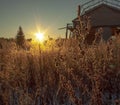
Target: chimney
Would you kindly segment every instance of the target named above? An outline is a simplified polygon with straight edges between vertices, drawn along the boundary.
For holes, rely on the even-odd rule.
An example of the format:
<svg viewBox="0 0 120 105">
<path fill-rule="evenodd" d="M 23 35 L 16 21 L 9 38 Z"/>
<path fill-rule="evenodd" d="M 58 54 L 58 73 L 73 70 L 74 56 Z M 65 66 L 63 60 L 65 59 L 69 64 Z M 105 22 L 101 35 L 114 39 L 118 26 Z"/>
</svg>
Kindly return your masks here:
<svg viewBox="0 0 120 105">
<path fill-rule="evenodd" d="M 78 12 L 77 10 L 78 14 L 78 18 L 80 15 L 80 5 L 78 5 Z"/>
</svg>

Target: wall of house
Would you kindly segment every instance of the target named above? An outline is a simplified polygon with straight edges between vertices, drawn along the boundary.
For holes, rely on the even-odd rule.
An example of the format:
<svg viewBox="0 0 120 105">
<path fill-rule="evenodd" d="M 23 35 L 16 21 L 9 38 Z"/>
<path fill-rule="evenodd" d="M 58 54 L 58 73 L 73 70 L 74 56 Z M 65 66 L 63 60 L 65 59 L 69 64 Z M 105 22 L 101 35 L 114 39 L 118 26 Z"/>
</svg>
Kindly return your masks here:
<svg viewBox="0 0 120 105">
<path fill-rule="evenodd" d="M 120 25 L 120 9 L 119 11 L 114 9 L 115 8 L 112 9 L 111 7 L 104 5 L 102 5 L 98 7 L 85 13 L 87 15 L 91 17 L 91 20 L 92 26 L 97 26 L 112 25 Z"/>
<path fill-rule="evenodd" d="M 116 26 L 120 26 L 120 10 L 113 8 L 103 4 L 104 5 L 101 5 L 86 12 L 85 15 L 90 16 L 91 18 L 91 23 L 93 27 L 97 27 L 96 29 L 100 27 L 104 28 L 103 29 L 103 39 L 107 40 L 108 39 L 109 39 L 112 34 L 113 36 L 113 28 L 118 27 Z"/>
</svg>

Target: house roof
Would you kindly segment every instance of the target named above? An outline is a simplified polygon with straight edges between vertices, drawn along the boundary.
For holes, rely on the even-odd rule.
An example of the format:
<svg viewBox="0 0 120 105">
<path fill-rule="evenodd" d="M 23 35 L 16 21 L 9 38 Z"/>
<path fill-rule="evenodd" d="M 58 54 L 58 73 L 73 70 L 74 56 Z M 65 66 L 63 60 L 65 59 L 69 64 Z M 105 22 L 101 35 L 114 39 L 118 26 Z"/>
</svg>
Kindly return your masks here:
<svg viewBox="0 0 120 105">
<path fill-rule="evenodd" d="M 87 2 L 82 4 L 81 7 L 81 15 L 83 15 L 85 13 L 98 7 L 101 5 L 103 5 L 103 4 L 108 6 L 112 8 L 116 8 L 115 9 L 120 11 L 120 0 L 90 0 Z"/>
<path fill-rule="evenodd" d="M 101 4 L 99 5 L 94 7 L 84 12 L 86 13 L 82 14 L 83 15 L 95 10 L 104 6 L 108 8 L 114 10 L 112 11 L 120 12 L 120 8 L 113 7 L 110 5 L 105 4 Z"/>
<path fill-rule="evenodd" d="M 119 12 L 120 13 L 120 0 L 113 0 L 118 2 L 119 1 L 119 3 L 117 4 L 117 3 L 115 3 L 115 2 L 112 4 L 112 2 L 108 2 L 107 0 L 98 0 L 97 2 L 94 2 L 93 0 L 90 1 L 81 6 L 81 16 L 83 16 L 84 14 L 86 14 L 99 8 L 101 8 L 103 6 L 107 7 L 106 7 L 115 11 Z M 78 17 L 73 20 L 72 21 L 74 22 L 74 21 L 79 21 Z M 84 5 L 87 5 L 86 9 L 85 7 L 83 8 Z M 88 5 L 89 3 L 92 3 L 92 4 Z M 107 1 L 106 3 L 105 1 Z M 110 1 L 110 0 L 109 0 Z M 88 4 L 87 4 L 88 3 Z"/>
</svg>

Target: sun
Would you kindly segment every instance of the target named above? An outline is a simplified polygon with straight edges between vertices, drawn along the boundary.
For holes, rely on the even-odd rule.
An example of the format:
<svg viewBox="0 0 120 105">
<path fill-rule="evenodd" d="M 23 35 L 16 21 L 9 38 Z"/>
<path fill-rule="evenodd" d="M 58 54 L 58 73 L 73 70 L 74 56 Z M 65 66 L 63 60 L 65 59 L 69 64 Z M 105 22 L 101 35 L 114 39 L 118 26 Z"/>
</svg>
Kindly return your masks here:
<svg viewBox="0 0 120 105">
<path fill-rule="evenodd" d="M 44 34 L 40 32 L 39 32 L 35 34 L 38 41 L 43 42 L 44 40 Z"/>
</svg>

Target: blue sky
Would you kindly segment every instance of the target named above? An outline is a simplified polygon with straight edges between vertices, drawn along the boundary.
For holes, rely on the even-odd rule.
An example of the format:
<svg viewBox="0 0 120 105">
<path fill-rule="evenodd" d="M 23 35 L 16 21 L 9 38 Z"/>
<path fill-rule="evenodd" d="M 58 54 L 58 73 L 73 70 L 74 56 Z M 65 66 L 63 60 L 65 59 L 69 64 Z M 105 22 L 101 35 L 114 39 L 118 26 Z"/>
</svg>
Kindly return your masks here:
<svg viewBox="0 0 120 105">
<path fill-rule="evenodd" d="M 65 26 L 67 22 L 68 23 L 71 22 L 77 15 L 77 6 L 86 0 L 0 0 L 0 37 L 12 37 L 14 38 L 17 33 L 18 27 L 21 26 L 22 26 L 24 34 L 25 34 L 27 38 L 31 38 L 33 37 L 33 33 L 37 32 L 39 26 L 40 31 L 45 32 L 43 31 L 47 32 L 45 34 L 47 37 L 48 35 L 52 37 L 64 37 L 65 31 L 66 30 L 58 30 L 58 28 Z"/>
</svg>

